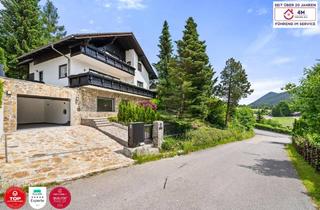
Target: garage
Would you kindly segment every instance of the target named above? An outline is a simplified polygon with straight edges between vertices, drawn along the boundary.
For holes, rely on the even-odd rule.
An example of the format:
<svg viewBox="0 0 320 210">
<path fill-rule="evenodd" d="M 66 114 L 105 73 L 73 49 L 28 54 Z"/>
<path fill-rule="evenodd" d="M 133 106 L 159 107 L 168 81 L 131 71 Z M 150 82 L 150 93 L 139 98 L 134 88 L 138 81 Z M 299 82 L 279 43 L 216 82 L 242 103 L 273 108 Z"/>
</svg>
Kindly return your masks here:
<svg viewBox="0 0 320 210">
<path fill-rule="evenodd" d="M 65 126 L 70 125 L 70 99 L 44 97 L 24 95 L 17 95 L 17 129 L 36 128 L 48 127 L 57 126 Z"/>
</svg>

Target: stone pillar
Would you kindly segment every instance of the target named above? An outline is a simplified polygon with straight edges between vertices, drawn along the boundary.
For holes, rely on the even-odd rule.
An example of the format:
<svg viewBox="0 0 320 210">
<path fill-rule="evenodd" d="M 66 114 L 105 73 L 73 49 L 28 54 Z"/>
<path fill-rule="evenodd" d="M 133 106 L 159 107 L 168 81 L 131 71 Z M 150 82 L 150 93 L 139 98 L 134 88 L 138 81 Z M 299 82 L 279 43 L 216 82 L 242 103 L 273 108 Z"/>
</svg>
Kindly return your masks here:
<svg viewBox="0 0 320 210">
<path fill-rule="evenodd" d="M 162 142 L 163 142 L 164 134 L 164 125 L 163 121 L 154 121 L 153 124 L 153 137 L 152 135 L 153 143 L 154 147 L 161 148 Z"/>
</svg>

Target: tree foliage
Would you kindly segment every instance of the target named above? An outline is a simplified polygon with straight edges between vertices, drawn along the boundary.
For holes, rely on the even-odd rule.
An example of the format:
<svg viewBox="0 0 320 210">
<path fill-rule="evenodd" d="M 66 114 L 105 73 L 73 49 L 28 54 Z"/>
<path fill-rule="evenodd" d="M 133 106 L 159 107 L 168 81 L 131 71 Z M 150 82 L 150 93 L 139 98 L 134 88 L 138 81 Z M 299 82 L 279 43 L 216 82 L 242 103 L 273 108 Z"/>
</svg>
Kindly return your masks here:
<svg viewBox="0 0 320 210">
<path fill-rule="evenodd" d="M 220 76 L 221 81 L 218 88 L 218 92 L 220 96 L 226 100 L 227 104 L 227 108 L 225 120 L 225 126 L 230 121 L 230 117 L 234 112 L 236 107 L 239 103 L 240 99 L 245 98 L 253 92 L 251 85 L 247 78 L 247 75 L 240 61 L 236 61 L 233 57 L 227 60 L 226 65 Z"/>
<path fill-rule="evenodd" d="M 170 101 L 167 100 L 170 95 L 170 91 L 169 74 L 169 65 L 172 59 L 173 53 L 173 46 L 171 36 L 169 30 L 169 26 L 167 21 L 165 21 L 163 25 L 163 27 L 158 46 L 160 51 L 159 52 L 159 56 L 158 54 L 159 61 L 155 64 L 154 65 L 157 70 L 159 76 L 159 80 L 157 86 L 158 97 L 161 99 L 160 104 L 160 108 L 164 108 L 165 110 L 168 105 L 168 102 L 170 105 Z"/>
<path fill-rule="evenodd" d="M 316 65 L 312 67 L 305 70 L 304 78 L 301 81 L 299 86 L 293 91 L 294 95 L 294 99 L 298 105 L 301 111 L 302 115 L 301 120 L 304 122 L 299 124 L 301 128 L 302 123 L 305 127 L 304 130 L 315 139 L 320 142 L 320 99 L 319 95 L 320 91 L 320 64 L 316 64 Z"/>
<path fill-rule="evenodd" d="M 203 119 L 208 115 L 208 102 L 213 93 L 213 88 L 216 81 L 213 79 L 214 73 L 212 66 L 210 65 L 208 56 L 206 53 L 206 46 L 204 41 L 200 41 L 198 32 L 197 31 L 197 25 L 191 17 L 187 20 L 183 34 L 182 40 L 177 41 L 177 55 L 169 64 L 169 80 L 171 84 L 170 92 L 172 95 L 168 98 L 171 103 L 171 109 L 175 110 L 180 117 L 186 114 Z"/>
<path fill-rule="evenodd" d="M 3 7 L 0 11 L 0 47 L 4 49 L 8 68 L 7 76 L 17 78 L 24 78 L 28 72 L 25 69 L 18 67 L 18 57 L 42 45 L 46 44 L 56 38 L 61 38 L 65 33 L 60 33 L 61 26 L 56 26 L 58 17 L 57 13 L 57 9 L 53 6 L 52 2 L 48 1 L 42 13 L 39 3 L 39 0 L 0 0 Z"/>
<path fill-rule="evenodd" d="M 272 116 L 275 117 L 279 117 L 290 116 L 291 114 L 291 112 L 288 102 L 284 101 L 281 101 L 281 102 L 274 107 L 273 106 L 272 112 Z"/>
<path fill-rule="evenodd" d="M 4 49 L 9 69 L 16 69 L 18 61 L 17 57 L 43 44 L 44 42 L 43 37 L 42 22 L 40 16 L 41 12 L 38 3 L 40 2 L 37 0 L 0 0 L 0 2 L 4 8 L 0 12 L 0 47 Z M 21 71 L 10 71 L 7 76 L 11 76 L 21 78 L 25 74 Z"/>
<path fill-rule="evenodd" d="M 60 39 L 66 35 L 65 27 L 63 25 L 59 25 L 59 17 L 57 8 L 56 8 L 51 0 L 47 0 L 42 12 L 41 16 L 42 18 L 45 36 L 45 40 L 49 42 L 52 42 Z"/>
</svg>

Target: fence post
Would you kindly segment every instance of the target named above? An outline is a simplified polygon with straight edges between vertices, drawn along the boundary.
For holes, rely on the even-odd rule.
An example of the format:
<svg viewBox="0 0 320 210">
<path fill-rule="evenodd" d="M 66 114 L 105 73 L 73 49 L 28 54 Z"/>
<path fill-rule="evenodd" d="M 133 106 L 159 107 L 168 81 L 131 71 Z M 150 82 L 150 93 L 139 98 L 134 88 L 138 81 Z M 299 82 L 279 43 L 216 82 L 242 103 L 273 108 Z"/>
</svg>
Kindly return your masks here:
<svg viewBox="0 0 320 210">
<path fill-rule="evenodd" d="M 163 142 L 164 130 L 164 126 L 163 121 L 154 121 L 153 124 L 153 130 L 152 135 L 153 143 L 154 147 L 161 148 L 162 142 Z"/>
</svg>

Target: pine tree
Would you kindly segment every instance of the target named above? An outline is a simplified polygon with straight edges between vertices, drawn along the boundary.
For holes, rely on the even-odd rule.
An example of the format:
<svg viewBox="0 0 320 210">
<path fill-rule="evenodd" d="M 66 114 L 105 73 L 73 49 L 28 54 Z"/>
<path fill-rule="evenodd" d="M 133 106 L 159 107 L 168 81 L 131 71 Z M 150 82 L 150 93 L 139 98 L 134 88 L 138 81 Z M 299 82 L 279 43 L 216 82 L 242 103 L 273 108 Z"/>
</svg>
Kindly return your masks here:
<svg viewBox="0 0 320 210">
<path fill-rule="evenodd" d="M 204 119 L 208 113 L 208 108 L 207 104 L 209 99 L 212 95 L 214 86 L 216 79 L 213 79 L 214 73 L 213 69 L 209 62 L 209 58 L 206 52 L 206 48 L 205 41 L 199 41 L 199 35 L 197 31 L 197 25 L 191 16 L 186 23 L 185 29 L 183 32 L 183 38 L 177 42 L 177 46 L 178 52 L 177 60 L 179 68 L 183 72 L 185 80 L 190 86 L 185 94 L 186 101 L 190 101 L 190 105 L 187 107 L 185 107 L 186 111 L 193 116 L 198 117 Z"/>
<path fill-rule="evenodd" d="M 57 8 L 56 8 L 51 0 L 47 0 L 42 12 L 41 17 L 42 17 L 43 25 L 45 33 L 45 38 L 48 42 L 52 42 L 60 39 L 66 35 L 65 27 L 62 24 L 61 26 L 59 25 L 58 24 L 59 17 Z"/>
<path fill-rule="evenodd" d="M 168 71 L 168 78 L 170 85 L 169 85 L 167 90 L 169 94 L 163 99 L 167 110 L 176 114 L 179 118 L 184 116 L 188 109 L 188 108 L 191 104 L 191 100 L 187 97 L 189 92 L 192 92 L 193 88 L 191 82 L 187 80 L 185 72 L 180 66 L 177 60 L 177 58 L 170 60 Z"/>
<path fill-rule="evenodd" d="M 164 110 L 167 106 L 166 102 L 168 97 L 170 93 L 168 90 L 170 89 L 169 78 L 168 80 L 169 72 L 169 65 L 170 61 L 172 58 L 173 50 L 173 46 L 170 33 L 169 30 L 169 26 L 167 21 L 165 21 L 163 25 L 163 27 L 158 46 L 160 50 L 159 53 L 158 57 L 159 59 L 158 63 L 154 64 L 154 65 L 158 72 L 159 78 L 158 85 L 157 83 L 157 88 L 158 96 L 161 102 L 160 104 L 160 108 L 164 108 Z"/>
<path fill-rule="evenodd" d="M 18 69 L 17 65 L 18 63 L 17 57 L 31 50 L 44 44 L 44 36 L 42 28 L 42 22 L 40 18 L 41 11 L 38 5 L 39 0 L 0 0 L 0 2 L 4 8 L 0 12 L 0 47 L 4 49 L 9 70 L 7 73 L 8 76 L 19 78 L 23 78 L 27 73 L 21 69 Z"/>
<path fill-rule="evenodd" d="M 6 72 L 7 68 L 6 62 L 7 64 L 4 51 L 0 46 L 0 65 L 1 63 L 3 68 Z"/>
<path fill-rule="evenodd" d="M 239 102 L 241 98 L 245 98 L 254 91 L 250 89 L 251 85 L 247 78 L 247 75 L 240 61 L 236 61 L 233 57 L 227 60 L 226 65 L 224 69 L 221 73 L 221 81 L 218 89 L 219 91 L 219 95 L 225 99 L 227 103 L 227 107 L 225 121 L 226 127 L 230 120 L 230 116 L 234 113 L 235 109 Z"/>
</svg>

